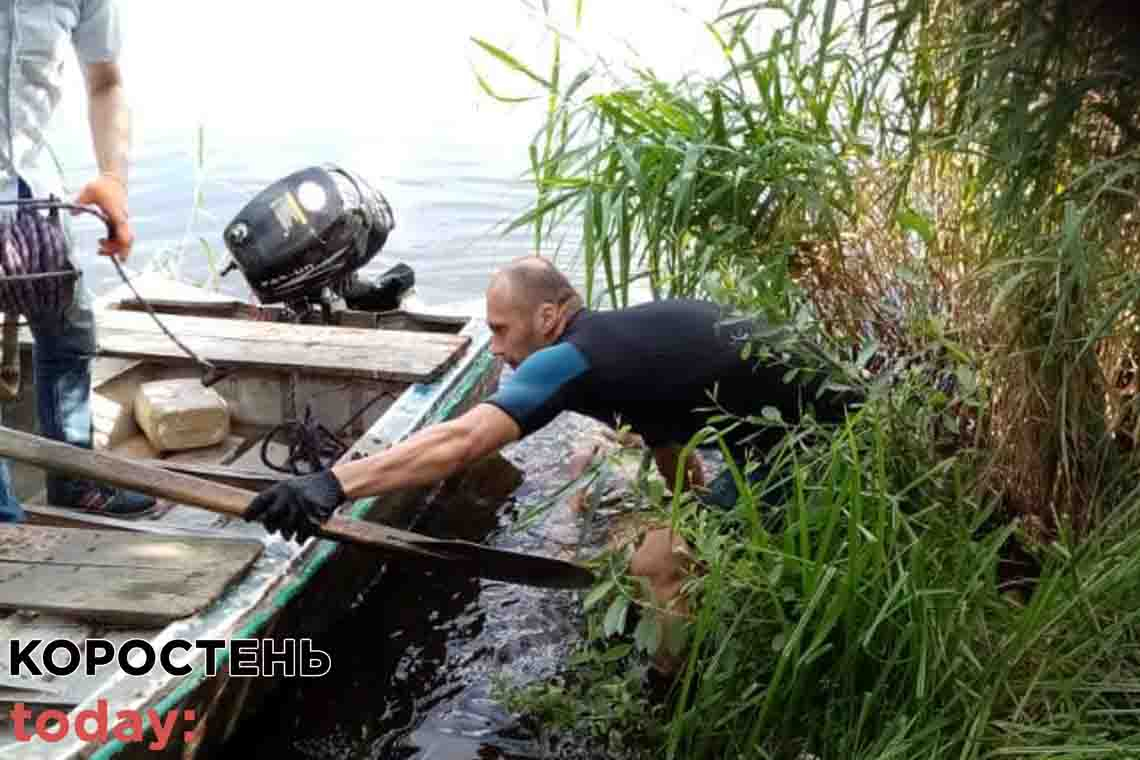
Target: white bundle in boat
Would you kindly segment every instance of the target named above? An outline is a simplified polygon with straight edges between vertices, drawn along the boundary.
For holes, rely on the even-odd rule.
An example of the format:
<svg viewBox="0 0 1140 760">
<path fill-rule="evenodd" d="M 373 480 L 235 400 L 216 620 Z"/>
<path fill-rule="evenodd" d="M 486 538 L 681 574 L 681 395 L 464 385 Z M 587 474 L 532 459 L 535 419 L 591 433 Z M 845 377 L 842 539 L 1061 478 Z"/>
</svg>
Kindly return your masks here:
<svg viewBox="0 0 1140 760">
<path fill-rule="evenodd" d="M 147 382 L 141 385 L 134 399 L 134 411 L 136 420 L 153 447 L 160 452 L 186 450 L 214 445 L 224 440 L 229 433 L 230 427 L 229 411 L 226 402 L 214 389 L 203 387 L 199 380 L 191 378 Z"/>
</svg>

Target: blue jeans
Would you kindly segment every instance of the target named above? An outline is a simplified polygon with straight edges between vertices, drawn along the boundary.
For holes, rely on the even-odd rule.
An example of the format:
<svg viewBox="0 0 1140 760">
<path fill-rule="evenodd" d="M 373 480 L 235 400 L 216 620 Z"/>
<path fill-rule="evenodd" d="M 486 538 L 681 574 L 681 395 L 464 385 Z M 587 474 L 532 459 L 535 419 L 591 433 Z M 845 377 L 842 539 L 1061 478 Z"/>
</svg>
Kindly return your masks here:
<svg viewBox="0 0 1140 760">
<path fill-rule="evenodd" d="M 734 510 L 740 498 L 740 492 L 729 468 L 725 466 L 712 481 L 708 483 L 706 491 L 699 500 L 706 506 L 724 510 Z M 760 494 L 757 489 L 763 487 L 770 474 L 770 467 L 762 462 L 756 463 L 752 472 L 745 475 L 748 486 L 769 505 L 780 505 L 791 498 L 791 492 L 788 484 L 769 483 L 764 494 Z M 744 471 L 747 455 L 741 450 L 733 454 L 734 460 L 739 468 Z"/>
<path fill-rule="evenodd" d="M 90 408 L 91 364 L 96 348 L 94 317 L 88 295 L 81 277 L 75 282 L 75 294 L 72 304 L 64 314 L 48 321 L 30 325 L 34 338 L 33 353 L 37 411 L 41 435 L 86 448 L 92 447 L 92 421 Z M 0 459 L 0 522 L 21 522 L 24 518 L 24 511 L 13 493 L 7 460 Z M 74 500 L 82 486 L 82 482 L 49 475 L 46 482 L 48 502 L 56 504 L 66 504 Z"/>
<path fill-rule="evenodd" d="M 706 506 L 726 510 L 730 510 L 735 508 L 740 498 L 740 493 L 730 470 L 726 466 L 707 486 L 707 491 L 701 496 L 700 501 Z M 746 476 L 750 486 L 754 487 L 762 483 L 767 474 L 763 467 L 757 467 L 752 473 Z"/>
</svg>

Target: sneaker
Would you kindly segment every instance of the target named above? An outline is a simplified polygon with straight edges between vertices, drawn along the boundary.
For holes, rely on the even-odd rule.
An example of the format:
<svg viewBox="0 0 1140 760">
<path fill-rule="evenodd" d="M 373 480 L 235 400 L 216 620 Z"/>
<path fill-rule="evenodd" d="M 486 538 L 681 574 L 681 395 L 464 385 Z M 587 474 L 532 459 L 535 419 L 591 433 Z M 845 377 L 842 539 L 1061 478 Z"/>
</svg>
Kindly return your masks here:
<svg viewBox="0 0 1140 760">
<path fill-rule="evenodd" d="M 103 486 L 95 486 L 81 494 L 71 507 L 106 516 L 131 519 L 148 514 L 154 510 L 157 503 L 154 498 L 140 493 Z"/>
</svg>

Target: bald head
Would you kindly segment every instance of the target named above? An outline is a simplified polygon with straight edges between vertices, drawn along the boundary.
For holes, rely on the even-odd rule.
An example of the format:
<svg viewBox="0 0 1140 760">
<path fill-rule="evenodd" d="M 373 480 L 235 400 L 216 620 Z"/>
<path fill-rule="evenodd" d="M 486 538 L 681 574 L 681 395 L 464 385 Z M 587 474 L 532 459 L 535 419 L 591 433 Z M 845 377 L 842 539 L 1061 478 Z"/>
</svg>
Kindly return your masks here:
<svg viewBox="0 0 1140 760">
<path fill-rule="evenodd" d="M 531 354 L 557 341 L 571 318 L 582 308 L 581 298 L 565 276 L 549 261 L 537 256 L 529 256 L 512 261 L 493 276 L 488 288 L 486 302 L 488 324 L 492 332 L 491 348 L 494 355 L 503 359 L 512 367 L 516 367 Z"/>
<path fill-rule="evenodd" d="M 581 305 L 580 297 L 565 275 L 548 260 L 539 256 L 526 256 L 514 260 L 493 275 L 488 290 L 507 297 L 515 308 L 528 313 L 542 304 L 549 303 L 559 306 L 567 306 L 569 311 L 576 311 Z"/>
</svg>

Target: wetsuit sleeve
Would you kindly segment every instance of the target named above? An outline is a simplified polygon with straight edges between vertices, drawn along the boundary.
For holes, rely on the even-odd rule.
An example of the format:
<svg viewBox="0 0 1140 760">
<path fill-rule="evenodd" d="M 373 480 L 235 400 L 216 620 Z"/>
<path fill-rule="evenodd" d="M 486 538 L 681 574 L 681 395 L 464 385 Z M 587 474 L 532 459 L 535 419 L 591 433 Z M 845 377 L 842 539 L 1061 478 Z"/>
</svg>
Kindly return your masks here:
<svg viewBox="0 0 1140 760">
<path fill-rule="evenodd" d="M 569 343 L 559 343 L 536 352 L 522 362 L 517 369 L 486 402 L 496 406 L 510 416 L 520 428 L 522 436 L 530 435 L 547 424 L 568 407 L 576 383 L 580 381 L 589 369 L 589 364 L 584 354 L 575 346 Z"/>
</svg>

